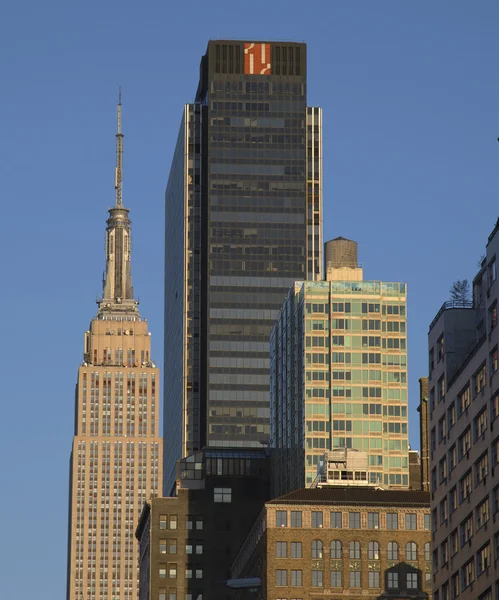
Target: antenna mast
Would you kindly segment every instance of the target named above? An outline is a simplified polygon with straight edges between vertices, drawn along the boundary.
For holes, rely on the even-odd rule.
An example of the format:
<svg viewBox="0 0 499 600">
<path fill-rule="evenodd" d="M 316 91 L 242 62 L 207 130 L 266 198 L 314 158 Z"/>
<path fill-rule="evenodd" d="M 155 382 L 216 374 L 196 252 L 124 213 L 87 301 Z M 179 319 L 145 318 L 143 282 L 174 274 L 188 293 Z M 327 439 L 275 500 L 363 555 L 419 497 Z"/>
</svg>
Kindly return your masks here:
<svg viewBox="0 0 499 600">
<path fill-rule="evenodd" d="M 115 180 L 116 202 L 116 207 L 122 207 L 122 166 L 123 144 L 123 135 L 121 131 L 121 86 L 119 89 L 119 99 L 117 109 L 117 123 L 116 146 L 116 159 Z"/>
</svg>

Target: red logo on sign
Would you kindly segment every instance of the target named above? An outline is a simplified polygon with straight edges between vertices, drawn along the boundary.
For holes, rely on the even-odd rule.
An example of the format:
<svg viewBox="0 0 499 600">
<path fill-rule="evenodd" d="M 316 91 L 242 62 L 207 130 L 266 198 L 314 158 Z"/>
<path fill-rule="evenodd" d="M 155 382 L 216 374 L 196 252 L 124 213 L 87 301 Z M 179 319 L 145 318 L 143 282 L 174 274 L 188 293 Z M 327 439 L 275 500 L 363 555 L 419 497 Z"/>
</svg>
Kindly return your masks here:
<svg viewBox="0 0 499 600">
<path fill-rule="evenodd" d="M 258 43 L 245 43 L 244 50 L 244 74 L 261 74 L 270 75 L 271 71 L 270 52 L 270 44 Z"/>
</svg>

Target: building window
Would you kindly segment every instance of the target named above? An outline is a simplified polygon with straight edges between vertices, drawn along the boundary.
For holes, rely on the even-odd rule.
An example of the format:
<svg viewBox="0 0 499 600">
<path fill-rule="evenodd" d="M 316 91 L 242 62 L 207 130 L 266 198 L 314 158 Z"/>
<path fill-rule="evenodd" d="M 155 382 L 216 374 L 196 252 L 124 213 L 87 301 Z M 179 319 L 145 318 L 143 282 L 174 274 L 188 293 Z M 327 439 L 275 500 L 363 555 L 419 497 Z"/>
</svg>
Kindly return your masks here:
<svg viewBox="0 0 499 600">
<path fill-rule="evenodd" d="M 192 569 L 193 568 L 187 568 L 186 567 L 185 572 L 186 579 L 192 579 L 193 574 Z"/>
<path fill-rule="evenodd" d="M 231 503 L 231 488 L 214 488 L 214 502 L 217 503 Z"/>
<path fill-rule="evenodd" d="M 462 591 L 469 587 L 474 580 L 474 560 L 472 559 L 466 563 L 461 569 L 461 583 Z"/>
<path fill-rule="evenodd" d="M 458 535 L 457 528 L 451 532 L 450 538 L 451 556 L 452 556 L 456 555 L 459 550 Z"/>
<path fill-rule="evenodd" d="M 447 498 L 445 498 L 441 501 L 440 506 L 440 524 L 444 524 L 447 521 L 448 517 L 448 502 Z"/>
<path fill-rule="evenodd" d="M 417 515 L 412 513 L 406 513 L 405 518 L 405 529 L 408 530 L 416 530 L 417 528 Z"/>
<path fill-rule="evenodd" d="M 171 579 L 176 579 L 177 575 L 177 564 L 176 564 L 173 563 L 168 565 L 168 577 Z"/>
<path fill-rule="evenodd" d="M 387 513 L 386 516 L 386 521 L 387 529 L 394 530 L 398 530 L 398 513 Z"/>
<path fill-rule="evenodd" d="M 449 500 L 449 509 L 451 515 L 455 510 L 456 510 L 458 505 L 457 494 L 457 489 L 455 485 L 450 491 L 448 496 Z"/>
<path fill-rule="evenodd" d="M 276 571 L 276 586 L 286 586 L 287 584 L 287 570 L 279 569 L 277 570 Z"/>
<path fill-rule="evenodd" d="M 177 600 L 177 593 L 176 589 L 170 589 L 169 592 L 169 600 Z"/>
<path fill-rule="evenodd" d="M 492 442 L 492 468 L 497 467 L 495 466 L 499 464 L 499 437 Z"/>
<path fill-rule="evenodd" d="M 287 525 L 287 511 L 280 510 L 276 510 L 276 527 L 286 527 Z"/>
<path fill-rule="evenodd" d="M 349 553 L 350 559 L 360 559 L 360 542 L 356 541 L 354 542 L 350 542 L 349 547 Z"/>
<path fill-rule="evenodd" d="M 160 588 L 159 591 L 158 596 L 158 600 L 167 600 L 166 591 L 166 589 L 164 588 Z"/>
<path fill-rule="evenodd" d="M 484 435 L 487 429 L 487 412 L 485 407 L 477 416 L 474 420 L 474 439 L 475 443 L 482 435 Z"/>
<path fill-rule="evenodd" d="M 296 527 L 294 528 L 302 527 L 302 511 L 291 511 L 291 527 Z"/>
<path fill-rule="evenodd" d="M 331 512 L 330 515 L 330 527 L 333 528 L 342 528 L 342 513 L 340 512 Z"/>
<path fill-rule="evenodd" d="M 481 528 L 489 519 L 489 500 L 488 495 L 484 501 L 480 503 L 476 509 L 476 526 L 477 530 Z"/>
<path fill-rule="evenodd" d="M 488 473 L 488 450 L 475 462 L 475 481 L 477 486 L 487 477 Z"/>
<path fill-rule="evenodd" d="M 461 547 L 470 541 L 473 535 L 473 519 L 471 513 L 460 525 Z"/>
<path fill-rule="evenodd" d="M 178 521 L 177 520 L 177 515 L 170 515 L 169 519 L 170 523 L 169 524 L 169 528 L 172 530 L 176 530 Z"/>
<path fill-rule="evenodd" d="M 302 558 L 302 542 L 291 542 L 291 549 L 290 547 L 291 553 L 291 558 Z"/>
<path fill-rule="evenodd" d="M 313 540 L 311 546 L 312 558 L 318 559 L 322 559 L 323 557 L 323 546 L 322 542 L 318 540 Z"/>
<path fill-rule="evenodd" d="M 159 542 L 159 550 L 160 554 L 166 554 L 167 552 L 167 543 L 166 539 L 160 539 Z"/>
<path fill-rule="evenodd" d="M 497 344 L 490 354 L 490 372 L 491 376 L 498 370 L 499 366 L 499 352 Z"/>
<path fill-rule="evenodd" d="M 471 430 L 469 426 L 464 432 L 458 439 L 458 458 L 460 462 L 468 453 L 471 447 Z"/>
<path fill-rule="evenodd" d="M 457 453 L 456 444 L 455 444 L 450 447 L 448 454 L 449 464 L 449 472 L 451 472 L 455 469 L 457 462 Z"/>
<path fill-rule="evenodd" d="M 490 544 L 489 542 L 483 546 L 477 553 L 477 575 L 480 576 L 490 565 Z"/>
<path fill-rule="evenodd" d="M 160 529 L 163 530 L 167 529 L 168 527 L 168 519 L 167 515 L 160 515 Z"/>
<path fill-rule="evenodd" d="M 159 578 L 166 578 L 167 574 L 167 570 L 166 565 L 160 565 L 159 570 Z"/>
<path fill-rule="evenodd" d="M 369 542 L 368 547 L 368 556 L 369 560 L 378 560 L 380 559 L 380 555 L 379 546 L 378 542 Z"/>
<path fill-rule="evenodd" d="M 398 573 L 394 572 L 388 572 L 387 583 L 388 590 L 389 589 L 398 589 L 399 585 L 398 580 Z"/>
<path fill-rule="evenodd" d="M 350 571 L 349 576 L 350 584 L 350 588 L 360 588 L 361 586 L 361 572 L 359 571 Z"/>
<path fill-rule="evenodd" d="M 312 511 L 312 527 L 315 528 L 322 528 L 323 526 L 323 512 L 321 511 Z"/>
<path fill-rule="evenodd" d="M 291 570 L 291 586 L 301 586 L 303 585 L 302 580 L 302 570 Z"/>
<path fill-rule="evenodd" d="M 489 331 L 491 331 L 496 327 L 497 323 L 498 316 L 497 313 L 497 302 L 494 302 L 490 307 L 488 313 L 489 311 Z"/>
<path fill-rule="evenodd" d="M 424 517 L 424 530 L 426 531 L 430 531 L 431 529 L 431 515 L 429 514 L 425 514 Z"/>
<path fill-rule="evenodd" d="M 448 543 L 447 539 L 441 544 L 440 548 L 441 558 L 441 566 L 443 566 L 447 564 L 449 557 L 449 552 Z"/>
<path fill-rule="evenodd" d="M 438 338 L 437 343 L 437 362 L 438 362 L 443 359 L 445 349 L 444 346 L 444 338 L 443 334 Z"/>
<path fill-rule="evenodd" d="M 437 384 L 437 395 L 438 401 L 439 403 L 445 399 L 445 380 L 444 376 L 441 376 L 438 381 Z"/>
<path fill-rule="evenodd" d="M 330 549 L 330 558 L 333 559 L 341 559 L 342 557 L 342 545 L 340 541 L 336 540 L 335 540 L 331 542 Z"/>
<path fill-rule="evenodd" d="M 398 560 L 399 555 L 398 546 L 397 542 L 389 542 L 387 546 L 387 552 L 388 560 Z"/>
<path fill-rule="evenodd" d="M 446 482 L 447 476 L 447 458 L 445 455 L 444 457 L 439 463 L 439 483 L 441 484 L 445 482 Z"/>
<path fill-rule="evenodd" d="M 430 561 L 431 559 L 431 546 L 429 542 L 426 542 L 424 547 L 424 551 L 425 561 Z"/>
<path fill-rule="evenodd" d="M 458 596 L 460 591 L 459 588 L 459 573 L 457 572 L 451 576 L 451 598 L 454 599 Z"/>
<path fill-rule="evenodd" d="M 368 515 L 368 528 L 371 529 L 379 529 L 379 513 L 377 512 L 369 512 Z"/>
<path fill-rule="evenodd" d="M 474 390 L 474 396 L 476 397 L 484 388 L 486 384 L 486 365 L 484 362 L 482 365 L 473 376 Z"/>
<path fill-rule="evenodd" d="M 499 415 L 499 394 L 497 394 L 491 398 L 491 421 L 494 421 Z"/>
<path fill-rule="evenodd" d="M 369 572 L 368 575 L 368 587 L 371 588 L 380 588 L 380 572 Z"/>
<path fill-rule="evenodd" d="M 172 554 L 176 554 L 177 552 L 177 540 L 175 539 L 170 539 L 169 542 L 169 553 Z"/>
<path fill-rule="evenodd" d="M 429 352 L 429 372 L 430 378 L 434 367 L 434 348 L 432 348 Z"/>
<path fill-rule="evenodd" d="M 312 587 L 323 587 L 323 571 L 319 570 L 312 570 Z"/>
<path fill-rule="evenodd" d="M 331 571 L 330 576 L 330 587 L 338 587 L 338 588 L 342 587 L 342 572 L 340 571 Z"/>
<path fill-rule="evenodd" d="M 406 545 L 406 560 L 416 561 L 417 559 L 417 547 L 416 543 L 412 542 L 408 542 Z"/>
<path fill-rule="evenodd" d="M 417 573 L 407 573 L 406 575 L 406 579 L 407 589 L 417 589 L 418 587 L 418 577 Z"/>
<path fill-rule="evenodd" d="M 449 433 L 456 423 L 456 409 L 454 401 L 449 407 L 447 411 L 447 426 Z"/>
<path fill-rule="evenodd" d="M 470 405 L 471 403 L 470 385 L 469 387 L 469 383 L 458 395 L 458 417 L 460 417 L 466 410 Z"/>
<path fill-rule="evenodd" d="M 360 529 L 360 512 L 350 512 L 349 515 L 349 528 L 352 529 Z"/>
<path fill-rule="evenodd" d="M 276 541 L 276 558 L 287 558 L 287 542 L 278 541 L 277 543 Z"/>
</svg>

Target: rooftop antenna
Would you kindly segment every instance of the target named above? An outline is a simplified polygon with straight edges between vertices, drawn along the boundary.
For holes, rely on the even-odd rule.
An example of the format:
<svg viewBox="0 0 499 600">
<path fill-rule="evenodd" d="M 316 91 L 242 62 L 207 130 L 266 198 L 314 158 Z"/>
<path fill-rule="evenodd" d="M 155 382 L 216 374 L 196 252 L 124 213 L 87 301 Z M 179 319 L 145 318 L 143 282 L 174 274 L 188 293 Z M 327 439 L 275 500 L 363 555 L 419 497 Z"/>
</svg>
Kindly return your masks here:
<svg viewBox="0 0 499 600">
<path fill-rule="evenodd" d="M 121 131 L 121 114 L 122 100 L 121 85 L 119 88 L 119 94 L 117 110 L 117 123 L 116 146 L 116 162 L 115 177 L 116 207 L 122 207 L 122 167 L 123 145 L 123 135 Z"/>
</svg>

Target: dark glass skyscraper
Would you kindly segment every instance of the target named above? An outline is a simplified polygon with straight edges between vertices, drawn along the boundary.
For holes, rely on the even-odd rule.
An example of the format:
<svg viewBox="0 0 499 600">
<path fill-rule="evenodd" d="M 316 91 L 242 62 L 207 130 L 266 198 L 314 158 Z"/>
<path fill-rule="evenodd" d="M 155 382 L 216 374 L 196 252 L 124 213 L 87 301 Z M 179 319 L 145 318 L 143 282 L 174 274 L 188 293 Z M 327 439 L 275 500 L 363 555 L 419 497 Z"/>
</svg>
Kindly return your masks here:
<svg viewBox="0 0 499 600">
<path fill-rule="evenodd" d="M 174 479 L 176 460 L 206 446 L 258 446 L 269 439 L 269 335 L 290 285 L 296 280 L 322 279 L 322 109 L 306 107 L 306 45 L 301 43 L 210 41 L 201 62 L 200 77 L 195 102 L 185 107 L 166 192 L 165 317 L 165 401 L 164 418 L 165 494 L 170 492 Z"/>
</svg>

